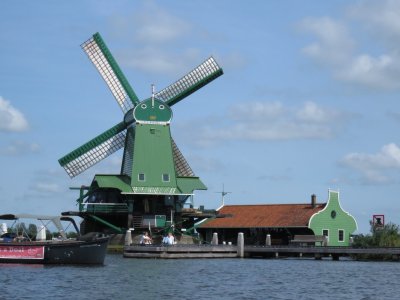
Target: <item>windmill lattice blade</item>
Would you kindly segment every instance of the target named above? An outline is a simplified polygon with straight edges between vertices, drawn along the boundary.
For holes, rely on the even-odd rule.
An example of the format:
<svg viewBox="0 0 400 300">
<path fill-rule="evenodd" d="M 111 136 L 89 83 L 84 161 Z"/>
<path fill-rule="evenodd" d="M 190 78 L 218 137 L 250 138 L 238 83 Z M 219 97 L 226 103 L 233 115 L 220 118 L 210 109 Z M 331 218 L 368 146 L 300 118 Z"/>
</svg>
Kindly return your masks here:
<svg viewBox="0 0 400 300">
<path fill-rule="evenodd" d="M 96 33 L 93 37 L 86 41 L 81 46 L 95 66 L 107 84 L 122 110 L 124 114 L 132 108 L 140 101 L 129 84 L 115 60 L 102 39 L 100 34 Z"/>
<path fill-rule="evenodd" d="M 187 177 L 194 177 L 195 175 L 188 163 L 177 146 L 173 139 L 171 139 L 172 141 L 173 153 L 173 157 L 175 165 L 176 172 L 178 176 Z"/>
<path fill-rule="evenodd" d="M 126 133 L 124 122 L 121 122 L 75 150 L 58 160 L 60 164 L 63 167 L 71 178 L 76 176 L 92 166 L 118 150 L 124 146 Z"/>
<path fill-rule="evenodd" d="M 171 106 L 178 102 L 215 79 L 223 74 L 223 70 L 219 66 L 213 57 L 211 57 L 194 69 L 186 75 L 171 85 L 166 88 L 155 94 L 155 97 L 162 100 Z"/>
<path fill-rule="evenodd" d="M 121 174 L 123 174 L 130 177 L 132 175 L 133 159 L 134 151 L 135 131 L 134 125 L 130 127 L 129 127 L 127 131 L 127 137 L 125 145 L 123 160 L 121 171 Z"/>
</svg>

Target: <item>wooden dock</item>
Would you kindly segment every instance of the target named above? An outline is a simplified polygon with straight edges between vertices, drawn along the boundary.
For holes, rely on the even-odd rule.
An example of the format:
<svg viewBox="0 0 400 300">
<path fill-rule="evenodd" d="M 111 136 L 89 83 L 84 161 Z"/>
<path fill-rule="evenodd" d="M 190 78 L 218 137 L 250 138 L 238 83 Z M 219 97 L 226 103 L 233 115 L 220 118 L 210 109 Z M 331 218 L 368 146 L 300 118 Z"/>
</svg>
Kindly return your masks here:
<svg viewBox="0 0 400 300">
<path fill-rule="evenodd" d="M 261 257 L 268 258 L 291 257 L 313 257 L 318 260 L 327 257 L 337 260 L 341 257 L 350 257 L 355 258 L 367 255 L 389 258 L 398 261 L 400 257 L 400 247 L 380 247 L 360 248 L 350 247 L 326 246 L 322 243 L 320 246 L 308 245 L 305 243 L 285 245 L 271 245 L 259 246 L 245 245 L 243 232 L 238 234 L 237 245 L 225 244 L 219 244 L 216 233 L 211 244 L 186 244 L 164 245 L 146 245 L 132 244 L 132 238 L 130 230 L 126 235 L 125 240 L 125 245 L 123 249 L 123 256 L 127 258 L 235 258 L 233 257 L 244 258 Z"/>
<path fill-rule="evenodd" d="M 313 257 L 318 260 L 327 257 L 337 261 L 341 257 L 351 257 L 364 254 L 375 255 L 385 255 L 390 257 L 394 260 L 399 260 L 400 256 L 400 248 L 364 248 L 342 247 L 318 246 L 250 246 L 248 245 L 244 246 L 242 251 L 237 245 L 174 245 L 170 246 L 156 245 L 133 245 L 129 246 L 124 246 L 123 256 L 127 258 L 219 258 L 233 258 L 237 257 L 252 258 L 260 257 L 267 258 L 302 257 Z"/>
<path fill-rule="evenodd" d="M 229 245 L 173 245 L 169 246 L 157 245 L 131 245 L 129 246 L 124 246 L 124 252 L 123 256 L 127 258 L 198 258 L 232 258 L 237 257 L 237 246 Z"/>
<path fill-rule="evenodd" d="M 391 256 L 392 260 L 399 260 L 400 254 L 400 248 L 383 247 L 369 248 L 339 247 L 327 246 L 244 246 L 244 257 L 270 257 L 274 258 L 283 257 L 301 257 L 305 256 L 312 257 L 319 259 L 323 257 L 331 257 L 332 259 L 337 260 L 341 257 L 351 257 L 359 255 L 380 255 Z"/>
</svg>

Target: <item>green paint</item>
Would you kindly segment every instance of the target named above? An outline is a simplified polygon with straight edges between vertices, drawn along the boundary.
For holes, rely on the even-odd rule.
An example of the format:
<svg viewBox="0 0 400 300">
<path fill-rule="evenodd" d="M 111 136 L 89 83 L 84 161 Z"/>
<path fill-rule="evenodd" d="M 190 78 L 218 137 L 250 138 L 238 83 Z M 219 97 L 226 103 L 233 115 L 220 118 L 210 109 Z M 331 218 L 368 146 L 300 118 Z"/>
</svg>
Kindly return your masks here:
<svg viewBox="0 0 400 300">
<path fill-rule="evenodd" d="M 177 184 L 179 188 L 183 194 L 189 194 L 193 193 L 194 190 L 207 190 L 207 188 L 199 178 L 200 177 L 177 177 Z"/>
<path fill-rule="evenodd" d="M 170 129 L 169 125 L 151 124 L 137 124 L 135 128 L 135 138 L 133 154 L 133 165 L 131 179 L 131 187 L 162 187 L 177 188 L 175 169 L 173 158 Z M 164 180 L 163 175 L 168 176 L 168 180 Z"/>
<path fill-rule="evenodd" d="M 128 96 L 134 105 L 136 105 L 139 103 L 139 99 L 133 90 L 114 58 L 106 45 L 104 41 L 99 33 L 94 33 L 93 37 L 99 47 L 106 58 L 118 79 L 128 95 Z"/>
<path fill-rule="evenodd" d="M 157 209 L 167 208 L 164 195 L 171 195 L 173 200 L 174 208 L 178 213 L 179 207 L 195 189 L 203 190 L 207 188 L 194 174 L 172 139 L 170 131 L 170 124 L 173 114 L 170 106 L 175 104 L 223 74 L 220 68 L 202 80 L 185 88 L 177 82 L 178 90 L 184 90 L 177 95 L 168 93 L 170 86 L 165 89 L 170 98 L 163 98 L 165 102 L 153 97 L 140 101 L 134 92 L 99 33 L 95 33 L 92 37 L 102 53 L 133 104 L 134 108 L 127 111 L 123 117 L 123 121 L 60 159 L 58 163 L 75 176 L 85 170 L 98 160 L 96 155 L 100 155 L 99 160 L 103 159 L 115 151 L 122 146 L 123 131 L 126 130 L 123 158 L 120 175 L 95 175 L 90 188 L 90 192 L 105 193 L 111 189 L 118 189 L 122 195 L 119 199 L 126 203 L 98 206 L 88 204 L 86 213 L 90 213 L 89 218 L 119 232 L 119 228 L 110 222 L 115 222 L 121 225 L 124 221 L 120 217 L 135 212 L 134 202 L 140 203 L 145 197 L 139 194 L 151 194 L 160 200 L 157 204 Z M 80 212 L 84 210 L 83 198 L 88 196 L 81 193 L 79 201 Z M 101 211 L 101 218 L 93 214 L 97 214 L 97 206 Z M 104 151 L 91 151 L 97 147 Z M 89 208 L 94 208 L 93 212 L 88 212 Z M 160 224 L 164 222 L 160 216 Z M 139 213 L 142 208 L 138 208 Z"/>
<path fill-rule="evenodd" d="M 339 197 L 339 193 L 334 191 L 329 190 L 329 198 L 325 208 L 311 217 L 309 223 L 309 228 L 312 229 L 315 235 L 323 235 L 325 229 L 329 233 L 328 240 L 328 246 L 349 246 L 349 239 L 351 234 L 357 229 L 357 225 L 355 219 L 347 212 L 342 209 L 340 204 Z M 341 242 L 339 239 L 339 231 L 342 231 L 343 235 L 343 239 Z"/>
<path fill-rule="evenodd" d="M 108 130 L 99 135 L 83 145 L 68 154 L 61 158 L 59 160 L 60 165 L 63 166 L 91 150 L 100 145 L 104 142 L 113 137 L 124 130 L 126 126 L 124 122 L 121 122 Z"/>
<path fill-rule="evenodd" d="M 96 182 L 99 188 L 115 188 L 121 191 L 122 192 L 132 192 L 132 189 L 130 185 L 130 179 L 128 176 L 120 175 L 95 175 L 94 180 L 92 181 Z"/>
<path fill-rule="evenodd" d="M 121 228 L 114 225 L 99 217 L 94 215 L 90 215 L 88 216 L 96 221 L 101 223 L 114 230 L 115 230 L 116 233 L 124 233 L 124 230 Z"/>
<path fill-rule="evenodd" d="M 133 113 L 134 118 L 138 122 L 158 122 L 169 123 L 172 118 L 172 112 L 169 106 L 163 102 L 159 100 L 155 99 L 154 100 L 150 98 L 141 102 L 140 105 L 136 106 Z"/>
</svg>

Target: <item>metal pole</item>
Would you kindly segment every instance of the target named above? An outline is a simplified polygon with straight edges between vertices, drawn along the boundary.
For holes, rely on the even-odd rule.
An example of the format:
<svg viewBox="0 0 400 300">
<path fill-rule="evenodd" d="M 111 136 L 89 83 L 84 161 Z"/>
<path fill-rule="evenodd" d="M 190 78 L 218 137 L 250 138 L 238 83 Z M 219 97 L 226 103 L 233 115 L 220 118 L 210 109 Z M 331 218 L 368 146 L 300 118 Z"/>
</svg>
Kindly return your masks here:
<svg viewBox="0 0 400 300">
<path fill-rule="evenodd" d="M 237 256 L 241 258 L 245 257 L 244 256 L 244 234 L 241 232 L 238 233 L 237 248 Z"/>
</svg>

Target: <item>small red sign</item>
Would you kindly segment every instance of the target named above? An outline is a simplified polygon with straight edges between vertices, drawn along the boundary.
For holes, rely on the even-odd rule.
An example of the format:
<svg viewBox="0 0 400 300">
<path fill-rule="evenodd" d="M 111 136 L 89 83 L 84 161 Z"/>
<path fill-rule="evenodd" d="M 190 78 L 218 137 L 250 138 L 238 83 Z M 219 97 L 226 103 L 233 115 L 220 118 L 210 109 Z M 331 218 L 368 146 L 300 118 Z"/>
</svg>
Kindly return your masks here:
<svg viewBox="0 0 400 300">
<path fill-rule="evenodd" d="M 384 227 L 385 223 L 385 220 L 384 215 L 373 215 L 373 221 L 372 221 L 374 226 L 377 227 Z"/>
<path fill-rule="evenodd" d="M 44 246 L 13 246 L 9 245 L 11 246 L 0 246 L 0 258 L 11 259 L 44 259 Z"/>
</svg>

